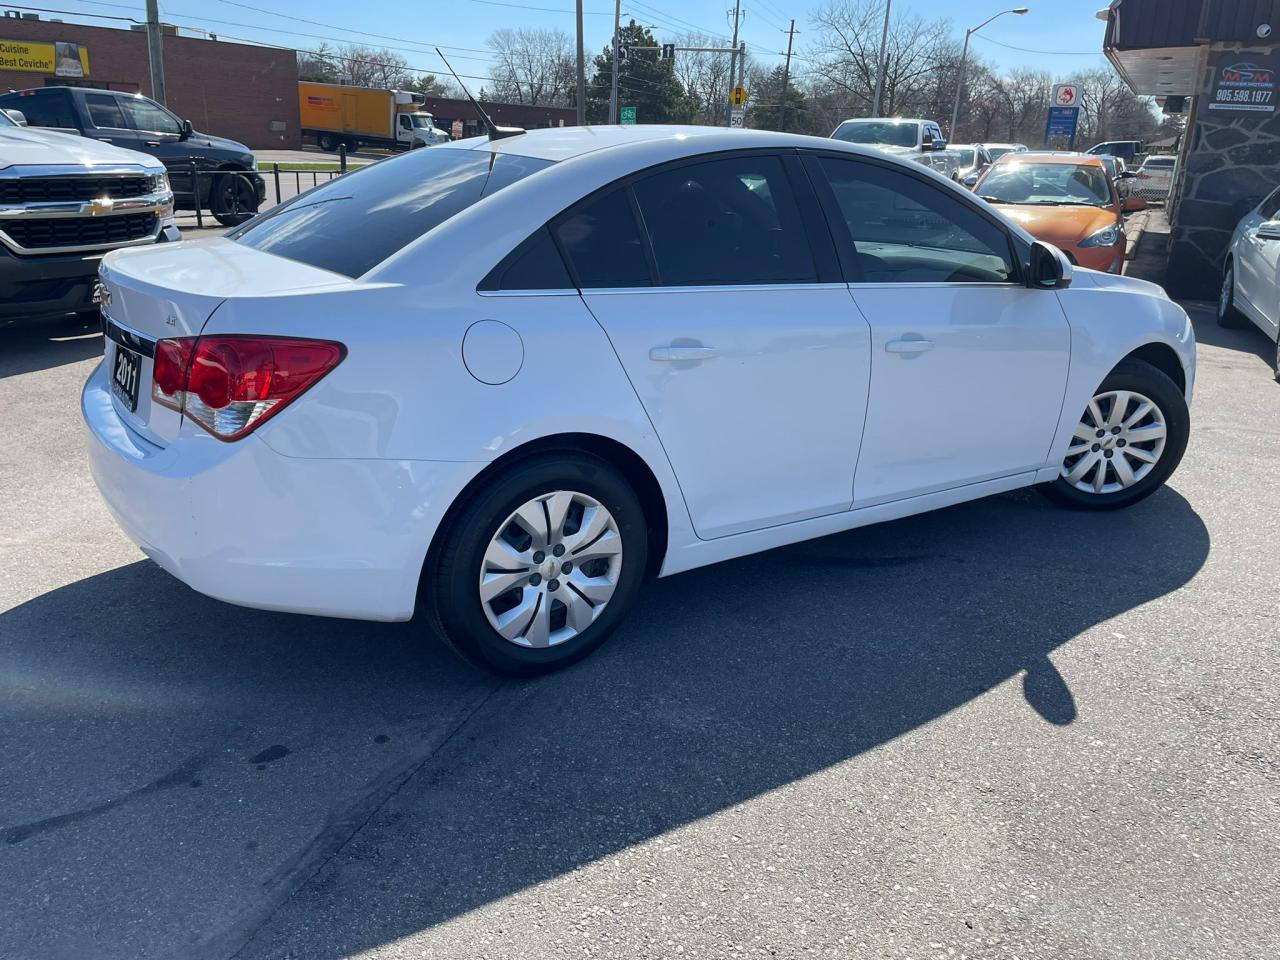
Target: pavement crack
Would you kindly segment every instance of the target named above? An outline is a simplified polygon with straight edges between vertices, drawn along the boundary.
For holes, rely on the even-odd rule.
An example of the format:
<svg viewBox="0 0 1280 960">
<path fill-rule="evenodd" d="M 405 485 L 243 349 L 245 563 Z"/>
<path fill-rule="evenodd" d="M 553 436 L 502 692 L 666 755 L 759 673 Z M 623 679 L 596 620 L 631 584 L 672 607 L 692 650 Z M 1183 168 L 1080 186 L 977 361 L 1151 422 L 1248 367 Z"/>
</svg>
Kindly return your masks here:
<svg viewBox="0 0 1280 960">
<path fill-rule="evenodd" d="M 203 768 L 208 759 L 208 753 L 200 753 L 192 756 L 172 771 L 134 790 L 98 804 L 67 813 L 0 830 L 0 842 L 7 844 L 17 844 L 33 837 L 100 816 L 124 805 L 154 793 L 188 783 Z"/>
<path fill-rule="evenodd" d="M 236 960 L 295 892 L 303 888 L 326 868 L 408 782 L 443 751 L 468 724 L 508 685 L 508 681 L 498 679 L 472 707 L 465 712 L 432 749 L 383 777 L 342 815 L 331 819 L 310 844 L 291 863 L 263 882 L 266 889 L 278 888 L 281 892 L 245 923 L 240 932 L 229 930 L 201 945 L 213 956 Z M 240 941 L 228 952 L 218 949 L 218 942 L 226 943 Z"/>
</svg>

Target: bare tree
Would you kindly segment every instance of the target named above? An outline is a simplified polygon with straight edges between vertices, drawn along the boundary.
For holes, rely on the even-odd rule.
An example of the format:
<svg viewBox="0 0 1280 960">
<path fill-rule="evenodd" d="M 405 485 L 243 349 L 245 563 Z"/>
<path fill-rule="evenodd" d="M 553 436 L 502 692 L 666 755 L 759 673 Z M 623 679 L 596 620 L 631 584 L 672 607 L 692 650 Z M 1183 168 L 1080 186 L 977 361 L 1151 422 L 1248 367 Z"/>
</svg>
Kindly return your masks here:
<svg viewBox="0 0 1280 960">
<path fill-rule="evenodd" d="M 682 51 L 676 54 L 674 65 L 675 75 L 682 84 L 692 103 L 691 123 L 718 125 L 724 122 L 729 95 L 730 54 L 724 53 L 707 53 Z M 725 39 L 695 32 L 678 36 L 673 41 L 678 47 L 710 48 L 727 47 Z"/>
<path fill-rule="evenodd" d="M 568 35 L 558 30 L 522 28 L 501 28 L 489 36 L 488 45 L 494 54 L 491 95 L 497 99 L 516 103 L 564 105 L 572 103 L 575 84 L 573 59 Z"/>
<path fill-rule="evenodd" d="M 337 75 L 336 82 L 361 87 L 402 89 L 411 86 L 415 80 L 414 73 L 403 56 L 393 51 L 353 44 L 338 47 L 326 56 L 333 62 Z"/>
</svg>

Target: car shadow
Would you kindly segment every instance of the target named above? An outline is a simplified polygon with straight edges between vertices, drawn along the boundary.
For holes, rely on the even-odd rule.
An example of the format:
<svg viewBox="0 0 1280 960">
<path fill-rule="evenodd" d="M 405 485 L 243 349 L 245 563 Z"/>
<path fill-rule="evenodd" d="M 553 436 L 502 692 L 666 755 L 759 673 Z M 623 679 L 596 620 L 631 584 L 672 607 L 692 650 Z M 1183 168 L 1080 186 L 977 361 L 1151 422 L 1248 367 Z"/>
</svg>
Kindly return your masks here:
<svg viewBox="0 0 1280 960">
<path fill-rule="evenodd" d="M 600 653 L 569 671 L 531 682 L 507 684 L 317 875 L 281 906 L 237 957 L 345 957 L 423 931 L 481 906 L 848 760 L 921 728 L 1012 680 L 1048 736 L 1098 705 L 1080 703 L 1050 657 L 1054 650 L 1101 623 L 1178 589 L 1199 571 L 1209 551 L 1208 531 L 1185 499 L 1168 488 L 1129 511 L 1104 515 L 1054 510 L 1028 491 L 784 548 L 650 584 L 633 618 Z M 1139 559 L 1119 574 L 1112 560 L 1136 555 Z M 1109 654 L 1124 658 L 1122 641 Z"/>
<path fill-rule="evenodd" d="M 1252 323 L 1240 329 L 1222 328 L 1216 321 L 1216 308 L 1214 304 L 1202 302 L 1184 302 L 1180 303 L 1192 318 L 1198 344 L 1218 347 L 1256 355 L 1270 366 L 1275 359 L 1276 345 L 1262 330 Z"/>
<path fill-rule="evenodd" d="M 69 364 L 101 355 L 103 351 L 100 323 L 95 319 L 89 320 L 77 315 L 68 315 L 63 317 L 0 322 L 0 379 Z"/>
</svg>

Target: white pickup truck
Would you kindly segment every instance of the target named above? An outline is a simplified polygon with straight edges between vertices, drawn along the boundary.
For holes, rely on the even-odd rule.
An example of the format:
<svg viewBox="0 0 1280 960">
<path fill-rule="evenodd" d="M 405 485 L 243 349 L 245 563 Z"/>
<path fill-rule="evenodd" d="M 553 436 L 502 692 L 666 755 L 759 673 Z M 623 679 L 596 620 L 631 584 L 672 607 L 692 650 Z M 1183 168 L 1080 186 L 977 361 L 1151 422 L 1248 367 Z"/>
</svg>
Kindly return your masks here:
<svg viewBox="0 0 1280 960">
<path fill-rule="evenodd" d="M 894 156 L 912 159 L 953 180 L 959 180 L 960 156 L 958 152 L 947 150 L 947 143 L 938 124 L 930 120 L 894 118 L 860 118 L 842 121 L 832 134 L 831 138 L 870 147 Z"/>
<path fill-rule="evenodd" d="M 95 312 L 99 261 L 108 250 L 181 239 L 173 214 L 173 196 L 163 164 L 154 157 L 74 134 L 22 126 L 10 111 L 0 110 L 0 324 L 11 319 Z"/>
</svg>

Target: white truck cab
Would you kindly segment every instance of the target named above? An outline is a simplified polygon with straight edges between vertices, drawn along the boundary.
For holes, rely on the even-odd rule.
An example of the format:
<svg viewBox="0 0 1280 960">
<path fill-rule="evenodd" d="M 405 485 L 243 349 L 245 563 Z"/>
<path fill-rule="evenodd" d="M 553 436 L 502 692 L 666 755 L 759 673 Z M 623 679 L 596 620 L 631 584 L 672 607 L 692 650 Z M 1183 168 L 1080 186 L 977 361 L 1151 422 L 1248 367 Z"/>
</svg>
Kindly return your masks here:
<svg viewBox="0 0 1280 960">
<path fill-rule="evenodd" d="M 947 150 L 947 142 L 937 121 L 905 118 L 857 118 L 843 121 L 831 134 L 831 138 L 873 148 L 894 156 L 911 159 L 933 169 L 952 180 L 959 180 L 960 156 L 958 152 Z"/>
</svg>

